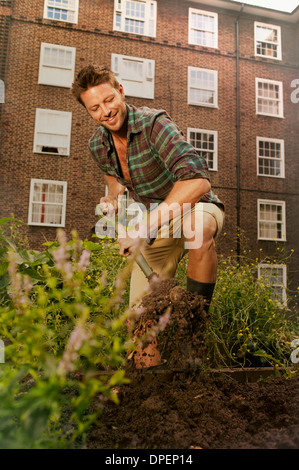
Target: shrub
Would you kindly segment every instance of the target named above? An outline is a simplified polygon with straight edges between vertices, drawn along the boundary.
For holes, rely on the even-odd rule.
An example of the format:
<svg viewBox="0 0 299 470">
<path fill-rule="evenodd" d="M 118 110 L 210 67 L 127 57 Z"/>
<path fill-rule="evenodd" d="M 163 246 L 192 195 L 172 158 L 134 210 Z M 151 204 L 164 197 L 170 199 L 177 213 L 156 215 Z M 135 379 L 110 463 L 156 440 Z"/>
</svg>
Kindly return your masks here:
<svg viewBox="0 0 299 470">
<path fill-rule="evenodd" d="M 74 233 L 71 241 L 67 242 L 64 232 L 58 230 L 58 242 L 48 244 L 47 249 L 42 253 L 18 247 L 6 238 L 2 237 L 1 263 L 2 267 L 1 278 L 3 288 L 2 295 L 5 299 L 0 308 L 0 338 L 5 341 L 5 363 L 0 366 L 0 448 L 32 448 L 57 446 L 59 440 L 61 446 L 73 446 L 78 438 L 83 439 L 89 427 L 101 413 L 103 402 L 108 399 L 117 403 L 118 399 L 114 391 L 115 386 L 128 382 L 124 374 L 124 358 L 127 347 L 124 324 L 128 314 L 122 302 L 122 297 L 126 290 L 126 281 L 129 271 L 128 267 L 119 272 L 123 262 L 119 256 L 112 261 L 115 251 L 114 245 L 109 242 L 106 247 L 103 240 L 99 246 L 90 242 L 82 243 Z M 65 412 L 68 416 L 67 431 L 65 419 Z M 8 275 L 11 283 L 5 283 Z M 93 404 L 97 396 L 97 406 Z"/>
</svg>

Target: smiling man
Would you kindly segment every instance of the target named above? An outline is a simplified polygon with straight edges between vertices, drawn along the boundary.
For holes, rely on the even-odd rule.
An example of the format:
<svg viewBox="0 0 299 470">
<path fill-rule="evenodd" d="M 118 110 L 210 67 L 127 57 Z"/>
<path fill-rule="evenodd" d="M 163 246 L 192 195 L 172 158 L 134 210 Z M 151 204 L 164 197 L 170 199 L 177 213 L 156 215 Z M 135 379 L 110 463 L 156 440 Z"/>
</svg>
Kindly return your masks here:
<svg viewBox="0 0 299 470">
<path fill-rule="evenodd" d="M 174 277 L 179 261 L 189 251 L 187 274 L 187 289 L 203 296 L 206 300 L 208 309 L 212 297 L 217 275 L 217 258 L 215 240 L 222 230 L 224 219 L 224 205 L 212 191 L 206 162 L 186 140 L 180 130 L 165 111 L 142 107 L 138 108 L 125 102 L 125 91 L 109 67 L 95 67 L 90 65 L 82 69 L 78 74 L 72 86 L 72 92 L 76 98 L 84 107 L 99 127 L 89 141 L 89 147 L 94 160 L 104 173 L 108 189 L 108 196 L 102 197 L 100 203 L 104 211 L 112 207 L 117 213 L 118 205 L 118 197 L 127 189 L 131 197 L 137 202 L 142 203 L 147 210 L 143 222 L 139 224 L 137 236 L 130 236 L 130 232 L 119 238 L 120 254 L 126 256 L 138 245 L 149 264 L 155 272 L 166 277 Z M 130 305 L 135 306 L 141 298 L 148 281 L 136 264 L 131 272 Z M 152 360 L 145 367 L 159 362 L 159 355 L 153 354 Z M 167 225 L 167 236 L 163 235 L 163 230 Z"/>
</svg>

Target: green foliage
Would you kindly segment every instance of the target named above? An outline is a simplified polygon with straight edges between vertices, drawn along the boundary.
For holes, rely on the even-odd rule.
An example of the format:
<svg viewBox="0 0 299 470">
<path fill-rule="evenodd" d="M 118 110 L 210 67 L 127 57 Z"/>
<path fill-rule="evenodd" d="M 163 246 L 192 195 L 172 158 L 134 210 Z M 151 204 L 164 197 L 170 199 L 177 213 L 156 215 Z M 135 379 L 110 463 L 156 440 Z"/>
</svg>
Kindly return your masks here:
<svg viewBox="0 0 299 470">
<path fill-rule="evenodd" d="M 66 240 L 64 232 L 57 231 L 57 241 L 45 243 L 43 253 L 29 249 L 25 238 L 18 234 L 23 222 L 4 217 L 0 222 L 0 337 L 5 343 L 5 363 L 0 365 L 0 448 L 50 448 L 82 446 L 90 425 L 97 420 L 102 410 L 102 401 L 111 400 L 118 403 L 114 388 L 127 382 L 124 372 L 126 350 L 132 346 L 128 340 L 124 326 L 128 315 L 128 282 L 130 266 L 124 258 L 120 257 L 118 243 L 105 237 L 96 242 L 78 240 L 75 233 L 70 241 Z M 258 263 L 286 263 L 288 256 L 277 247 L 276 259 L 249 259 L 246 251 L 239 262 L 233 257 L 220 257 L 217 283 L 210 311 L 213 320 L 206 334 L 208 349 L 207 363 L 214 367 L 260 365 L 289 365 L 291 340 L 299 336 L 298 324 L 291 321 L 288 308 L 275 299 L 268 280 L 257 276 Z M 176 275 L 181 285 L 185 286 L 187 257 L 181 261 Z"/>
<path fill-rule="evenodd" d="M 271 286 L 273 279 L 265 275 L 258 276 L 258 265 L 262 263 L 270 267 L 278 264 L 282 265 L 288 262 L 288 258 L 293 253 L 287 254 L 278 247 L 276 249 L 275 259 L 263 258 L 262 249 L 258 258 L 250 259 L 250 250 L 245 250 L 241 258 L 238 262 L 234 256 L 220 257 L 217 282 L 213 299 L 210 310 L 212 320 L 206 335 L 206 339 L 209 349 L 207 362 L 216 367 L 233 366 L 265 366 L 284 367 L 291 366 L 290 356 L 291 352 L 290 345 L 292 340 L 299 336 L 299 327 L 298 322 L 292 320 L 291 311 L 275 294 Z M 294 295 L 285 287 L 288 293 L 288 304 Z"/>
<path fill-rule="evenodd" d="M 128 266 L 124 269 L 124 262 L 116 253 L 116 246 L 110 241 L 102 240 L 100 245 L 90 242 L 81 242 L 73 233 L 73 239 L 67 242 L 64 232 L 57 231 L 58 242 L 46 244 L 45 252 L 37 252 L 19 247 L 5 236 L 1 234 L 2 300 L 0 311 L 0 337 L 5 343 L 5 363 L 0 365 L 0 448 L 33 448 L 58 446 L 74 446 L 78 439 L 83 439 L 90 426 L 101 412 L 103 406 L 93 406 L 95 396 L 98 402 L 109 399 L 117 403 L 117 396 L 113 392 L 114 387 L 127 382 L 124 373 L 124 358 L 127 346 L 124 325 L 127 314 L 123 298 L 127 289 Z M 65 412 L 68 416 L 69 427 L 65 431 Z M 9 282 L 2 282 L 9 275 Z"/>
</svg>

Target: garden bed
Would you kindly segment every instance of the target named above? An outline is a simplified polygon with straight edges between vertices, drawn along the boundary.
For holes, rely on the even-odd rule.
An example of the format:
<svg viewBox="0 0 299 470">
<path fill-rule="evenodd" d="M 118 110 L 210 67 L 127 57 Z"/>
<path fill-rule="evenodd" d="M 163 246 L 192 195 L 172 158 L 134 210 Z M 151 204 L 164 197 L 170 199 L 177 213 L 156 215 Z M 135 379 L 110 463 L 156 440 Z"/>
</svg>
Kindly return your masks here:
<svg viewBox="0 0 299 470">
<path fill-rule="evenodd" d="M 299 403 L 298 398 L 299 376 L 289 379 L 282 377 L 267 379 L 260 383 L 241 383 L 230 375 L 223 372 L 210 373 L 178 372 L 172 374 L 157 370 L 154 374 L 140 371 L 133 374 L 131 384 L 122 386 L 118 392 L 120 401 L 119 406 L 108 402 L 101 416 L 98 426 L 94 426 L 89 436 L 88 447 L 99 449 L 244 449 L 294 449 L 299 447 Z"/>
<path fill-rule="evenodd" d="M 299 448 L 299 403 L 298 399 L 299 377 L 286 378 L 279 367 L 208 369 L 204 366 L 203 360 L 206 355 L 206 346 L 203 340 L 203 334 L 209 323 L 201 298 L 176 287 L 175 280 L 161 281 L 153 287 L 153 292 L 143 299 L 141 312 L 135 331 L 138 335 L 150 325 L 157 325 L 161 316 L 167 312 L 171 315 L 167 326 L 157 337 L 162 356 L 167 360 L 166 366 L 135 370 L 132 361 L 128 366 L 127 377 L 131 378 L 131 383 L 117 388 L 119 406 L 108 402 L 99 418 L 99 425 L 94 426 L 89 436 L 88 447 L 102 449 L 209 449 Z M 293 369 L 288 371 L 291 377 Z"/>
</svg>

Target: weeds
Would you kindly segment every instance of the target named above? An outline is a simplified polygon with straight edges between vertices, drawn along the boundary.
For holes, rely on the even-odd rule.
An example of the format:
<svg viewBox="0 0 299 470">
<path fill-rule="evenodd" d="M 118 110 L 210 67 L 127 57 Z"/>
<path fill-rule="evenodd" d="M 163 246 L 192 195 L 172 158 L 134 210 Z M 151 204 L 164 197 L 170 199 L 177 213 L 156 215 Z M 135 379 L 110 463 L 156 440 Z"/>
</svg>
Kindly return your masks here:
<svg viewBox="0 0 299 470">
<path fill-rule="evenodd" d="M 230 366 L 263 366 L 284 367 L 291 366 L 290 356 L 291 352 L 290 347 L 292 340 L 299 336 L 299 324 L 292 319 L 291 310 L 287 307 L 295 298 L 296 294 L 287 289 L 287 285 L 279 288 L 273 288 L 273 276 L 277 276 L 277 266 L 283 266 L 287 264 L 293 250 L 289 253 L 277 246 L 275 258 L 264 257 L 261 249 L 260 256 L 253 259 L 250 256 L 250 250 L 244 249 L 242 257 L 237 261 L 235 256 L 220 257 L 217 283 L 210 311 L 212 320 L 206 339 L 209 346 L 207 362 L 217 367 Z M 281 294 L 283 288 L 288 293 L 288 302 L 283 303 Z M 259 276 L 259 269 L 261 265 L 268 266 Z"/>
</svg>

